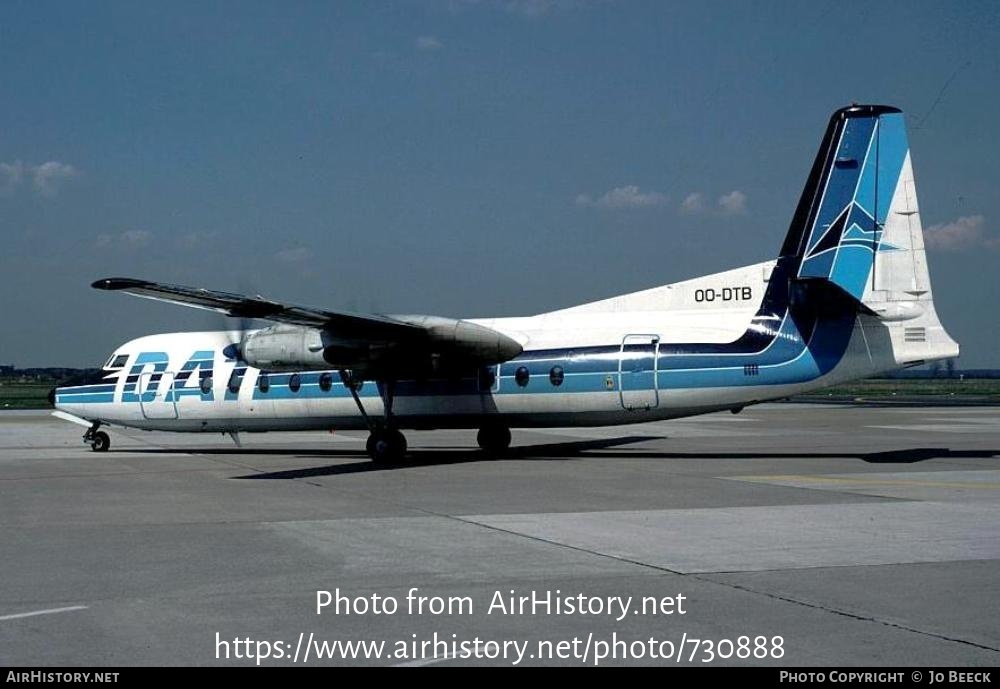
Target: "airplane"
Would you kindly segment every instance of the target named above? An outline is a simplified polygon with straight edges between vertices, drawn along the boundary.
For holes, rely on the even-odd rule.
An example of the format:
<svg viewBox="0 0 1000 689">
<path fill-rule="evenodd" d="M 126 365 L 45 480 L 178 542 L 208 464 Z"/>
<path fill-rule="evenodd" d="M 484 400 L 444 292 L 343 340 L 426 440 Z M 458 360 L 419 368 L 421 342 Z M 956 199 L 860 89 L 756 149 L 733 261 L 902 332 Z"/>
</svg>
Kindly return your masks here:
<svg viewBox="0 0 1000 689">
<path fill-rule="evenodd" d="M 238 445 L 240 432 L 368 429 L 367 453 L 376 464 L 399 464 L 408 449 L 403 429 L 478 428 L 477 443 L 487 453 L 501 454 L 511 445 L 511 428 L 617 425 L 671 419 L 743 407 L 959 355 L 959 346 L 941 325 L 934 306 L 904 118 L 900 109 L 882 105 L 853 105 L 833 112 L 777 258 L 744 267 L 528 317 L 461 319 L 422 315 L 369 315 L 313 308 L 250 296 L 127 278 L 105 278 L 92 283 L 94 288 L 219 312 L 232 318 L 268 320 L 267 328 L 150 335 L 123 344 L 108 357 L 100 384 L 55 388 L 53 415 L 88 428 L 83 440 L 100 453 L 111 445 L 104 426 L 166 431 L 228 433 Z"/>
</svg>

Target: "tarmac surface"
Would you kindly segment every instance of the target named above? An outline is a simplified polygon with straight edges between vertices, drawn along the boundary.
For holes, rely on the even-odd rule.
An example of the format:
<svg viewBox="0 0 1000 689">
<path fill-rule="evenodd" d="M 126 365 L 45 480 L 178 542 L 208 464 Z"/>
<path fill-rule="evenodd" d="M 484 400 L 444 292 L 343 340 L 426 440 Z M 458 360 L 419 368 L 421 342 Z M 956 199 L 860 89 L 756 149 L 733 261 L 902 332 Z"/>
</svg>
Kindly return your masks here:
<svg viewBox="0 0 1000 689">
<path fill-rule="evenodd" d="M 227 437 L 112 430 L 111 452 L 94 454 L 80 440 L 82 429 L 39 412 L 5 412 L 0 421 L 0 665 L 255 665 L 287 664 L 661 664 L 788 665 L 993 666 L 1000 657 L 1000 408 L 874 407 L 775 404 L 683 420 L 622 427 L 516 431 L 510 455 L 493 460 L 474 449 L 474 431 L 409 432 L 409 463 L 384 470 L 366 460 L 363 433 L 294 433 L 244 435 L 239 449 Z M 383 642 L 381 658 L 344 658 L 343 641 Z M 317 615 L 317 600 L 330 591 L 329 604 Z"/>
</svg>

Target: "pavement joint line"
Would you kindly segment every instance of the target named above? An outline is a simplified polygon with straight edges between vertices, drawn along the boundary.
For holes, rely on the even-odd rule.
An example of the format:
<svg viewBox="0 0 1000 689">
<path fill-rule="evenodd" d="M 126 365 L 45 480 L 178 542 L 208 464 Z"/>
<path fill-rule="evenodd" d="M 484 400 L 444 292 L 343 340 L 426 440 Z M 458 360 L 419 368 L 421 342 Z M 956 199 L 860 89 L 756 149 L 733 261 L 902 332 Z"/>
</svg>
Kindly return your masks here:
<svg viewBox="0 0 1000 689">
<path fill-rule="evenodd" d="M 185 474 L 223 471 L 223 469 L 215 467 L 197 468 L 173 470 L 124 471 L 81 474 L 62 474 L 38 475 L 0 478 L 0 482 L 61 479 L 80 479 L 114 477 L 156 475 Z"/>
<path fill-rule="evenodd" d="M 935 481 L 927 481 L 915 479 L 871 479 L 824 476 L 788 475 L 772 475 L 770 476 L 744 476 L 722 477 L 727 479 L 755 483 L 766 483 L 774 481 L 794 481 L 800 483 L 810 483 L 859 484 L 863 486 L 875 485 L 909 487 L 961 488 L 965 489 L 1000 490 L 1000 483 L 953 482 Z"/>
<path fill-rule="evenodd" d="M 711 584 L 809 608 L 864 622 L 869 622 L 946 641 L 967 645 L 989 651 L 1000 653 L 1000 649 L 979 643 L 935 633 L 871 616 L 866 616 L 832 607 L 790 597 L 758 590 L 737 584 L 713 580 L 702 575 L 673 570 L 663 566 L 559 542 L 458 517 L 453 518 L 479 525 L 492 530 L 515 535 L 532 540 L 630 564 L 660 572 L 662 574 L 673 574 Z"/>
<path fill-rule="evenodd" d="M 7 621 L 32 617 L 70 612 L 88 609 L 88 606 L 81 605 L 39 610 L 0 616 L 0 621 Z"/>
<path fill-rule="evenodd" d="M 685 575 L 700 581 L 717 584 L 724 587 L 744 592 L 763 596 L 772 599 L 830 613 L 839 616 L 859 621 L 873 623 L 937 639 L 956 643 L 994 652 L 1000 654 L 1000 648 L 995 647 L 959 638 L 924 630 L 872 616 L 864 615 L 817 603 L 765 591 L 761 591 L 747 586 L 705 578 L 705 575 Z"/>
<path fill-rule="evenodd" d="M 626 557 L 603 552 L 548 539 L 514 530 L 508 529 L 498 526 L 477 521 L 471 517 L 465 517 L 454 515 L 439 515 L 464 523 L 474 525 L 490 530 L 557 547 L 629 564 L 661 573 L 686 576 L 684 572 Z"/>
</svg>

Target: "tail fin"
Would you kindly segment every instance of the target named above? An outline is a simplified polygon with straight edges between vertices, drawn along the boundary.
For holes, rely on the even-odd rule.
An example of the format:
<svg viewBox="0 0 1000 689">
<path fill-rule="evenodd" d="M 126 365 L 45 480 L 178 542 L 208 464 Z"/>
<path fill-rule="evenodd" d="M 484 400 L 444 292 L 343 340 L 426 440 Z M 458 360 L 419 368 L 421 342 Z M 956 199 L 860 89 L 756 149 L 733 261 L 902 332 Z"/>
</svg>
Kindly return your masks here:
<svg viewBox="0 0 1000 689">
<path fill-rule="evenodd" d="M 887 105 L 854 105 L 833 113 L 782 249 L 794 281 L 821 282 L 834 287 L 861 306 L 861 310 L 889 323 L 907 320 L 906 327 L 893 334 L 893 353 L 898 364 L 958 356 L 958 346 L 942 328 L 934 311 L 922 231 L 904 119 L 901 111 Z M 917 332 L 924 333 L 917 347 Z"/>
</svg>

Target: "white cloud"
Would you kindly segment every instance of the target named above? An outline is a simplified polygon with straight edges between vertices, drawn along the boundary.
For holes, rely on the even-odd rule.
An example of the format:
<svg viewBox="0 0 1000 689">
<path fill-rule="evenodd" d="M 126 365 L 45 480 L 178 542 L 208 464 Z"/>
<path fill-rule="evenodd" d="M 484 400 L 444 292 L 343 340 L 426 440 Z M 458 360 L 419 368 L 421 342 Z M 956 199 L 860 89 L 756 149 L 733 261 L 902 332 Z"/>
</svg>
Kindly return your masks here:
<svg viewBox="0 0 1000 689">
<path fill-rule="evenodd" d="M 286 263 L 298 263 L 306 261 L 312 257 L 312 251 L 305 247 L 298 247 L 296 248 L 290 248 L 279 251 L 275 254 L 275 258 Z"/>
<path fill-rule="evenodd" d="M 982 247 L 987 248 L 1000 248 L 1000 239 L 989 237 L 985 234 L 984 227 L 985 218 L 981 214 L 972 216 L 963 216 L 951 222 L 937 224 L 927 227 L 924 232 L 924 239 L 927 247 L 941 250 L 958 251 Z"/>
<path fill-rule="evenodd" d="M 423 51 L 435 51 L 443 48 L 443 43 L 434 36 L 425 35 L 417 38 L 415 44 L 417 49 Z"/>
<path fill-rule="evenodd" d="M 137 248 L 147 245 L 152 240 L 152 235 L 150 232 L 143 230 L 127 230 L 121 234 L 121 240 L 129 246 Z"/>
<path fill-rule="evenodd" d="M 494 8 L 499 8 L 510 13 L 530 18 L 543 16 L 553 11 L 569 9 L 580 4 L 582 0 L 452 0 L 452 7 L 463 7 L 480 6 Z"/>
<path fill-rule="evenodd" d="M 72 165 L 55 161 L 49 161 L 31 168 L 34 190 L 44 196 L 54 196 L 58 188 L 64 180 L 74 177 L 79 173 Z"/>
<path fill-rule="evenodd" d="M 710 204 L 702 192 L 692 192 L 685 197 L 678 210 L 681 214 L 690 215 L 711 215 L 725 217 L 743 215 L 747 213 L 747 195 L 743 192 L 735 190 L 719 197 L 714 205 Z"/>
<path fill-rule="evenodd" d="M 543 15 L 554 9 L 567 6 L 569 3 L 564 0 L 506 0 L 503 4 L 504 8 L 508 11 L 530 17 L 534 17 Z"/>
<path fill-rule="evenodd" d="M 55 195 L 63 181 L 78 175 L 78 171 L 71 165 L 57 161 L 50 161 L 34 166 L 28 166 L 24 164 L 19 159 L 11 163 L 0 163 L 0 193 L 5 194 L 13 193 L 24 181 L 30 177 L 35 192 L 43 196 L 50 197 Z"/>
<path fill-rule="evenodd" d="M 638 208 L 660 206 L 667 203 L 668 197 L 660 192 L 652 191 L 642 192 L 637 185 L 628 185 L 610 190 L 595 200 L 586 194 L 581 194 L 576 197 L 575 204 L 582 206 L 590 206 L 605 209 L 615 209 Z"/>
<path fill-rule="evenodd" d="M 199 248 L 203 248 L 208 244 L 215 241 L 219 235 L 218 231 L 212 231 L 204 232 L 188 232 L 175 238 L 175 244 L 179 249 L 186 250 L 194 250 Z"/>
<path fill-rule="evenodd" d="M 12 163 L 0 163 L 0 193 L 10 193 L 21 183 L 24 173 L 24 166 L 20 160 L 17 160 Z"/>
<path fill-rule="evenodd" d="M 727 194 L 720 196 L 718 200 L 718 207 L 721 213 L 727 216 L 742 215 L 746 213 L 746 204 L 747 198 L 746 194 L 737 190 L 735 190 Z"/>
<path fill-rule="evenodd" d="M 699 192 L 692 192 L 681 202 L 680 211 L 685 214 L 698 214 L 704 211 L 705 207 L 705 203 L 703 194 Z"/>
<path fill-rule="evenodd" d="M 154 234 L 145 230 L 134 229 L 127 230 L 115 235 L 106 233 L 99 234 L 96 238 L 95 245 L 97 248 L 106 249 L 116 248 L 129 250 L 141 248 L 147 246 L 152 240 Z"/>
</svg>

